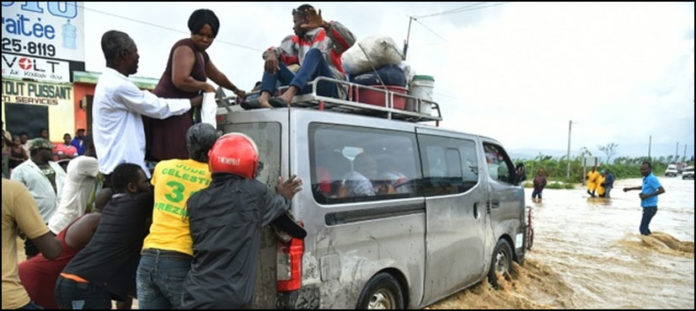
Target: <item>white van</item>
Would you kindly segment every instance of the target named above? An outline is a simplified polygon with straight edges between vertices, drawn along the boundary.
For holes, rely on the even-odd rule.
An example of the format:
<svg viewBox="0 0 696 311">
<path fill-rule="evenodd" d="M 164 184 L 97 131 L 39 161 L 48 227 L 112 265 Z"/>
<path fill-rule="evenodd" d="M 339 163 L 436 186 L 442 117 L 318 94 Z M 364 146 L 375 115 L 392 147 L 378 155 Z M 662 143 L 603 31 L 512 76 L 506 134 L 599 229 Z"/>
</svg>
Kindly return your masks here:
<svg viewBox="0 0 696 311">
<path fill-rule="evenodd" d="M 263 167 L 257 179 L 274 188 L 277 177 L 295 174 L 305 182 L 305 187 L 293 199 L 291 211 L 295 219 L 303 224 L 308 234 L 304 240 L 293 239 L 289 244 L 281 242 L 270 228 L 264 229 L 256 283 L 254 308 L 422 308 L 458 291 L 511 268 L 513 260 L 522 263 L 525 254 L 526 232 L 524 195 L 510 158 L 500 143 L 488 137 L 442 129 L 422 122 L 437 122 L 441 120 L 438 104 L 431 102 L 433 115 L 394 109 L 390 98 L 401 95 L 386 92 L 386 108 L 346 100 L 339 100 L 310 94 L 296 97 L 292 108 L 266 109 L 227 112 L 220 107 L 219 128 L 226 132 L 242 132 L 254 139 L 258 147 Z M 409 98 L 421 103 L 421 99 Z"/>
</svg>

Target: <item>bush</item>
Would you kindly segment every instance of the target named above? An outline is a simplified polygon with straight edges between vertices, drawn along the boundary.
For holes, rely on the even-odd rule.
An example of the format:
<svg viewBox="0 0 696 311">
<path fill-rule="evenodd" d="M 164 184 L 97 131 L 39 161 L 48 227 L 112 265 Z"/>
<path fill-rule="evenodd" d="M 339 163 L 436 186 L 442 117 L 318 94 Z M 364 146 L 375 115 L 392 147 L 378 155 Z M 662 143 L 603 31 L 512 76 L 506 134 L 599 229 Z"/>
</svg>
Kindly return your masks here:
<svg viewBox="0 0 696 311">
<path fill-rule="evenodd" d="M 529 179 L 533 179 L 539 169 L 544 169 L 547 179 L 552 179 L 564 182 L 554 187 L 561 187 L 565 189 L 573 189 L 573 183 L 582 183 L 584 179 L 582 161 L 582 157 L 578 156 L 570 161 L 570 178 L 566 178 L 566 173 L 568 162 L 565 156 L 557 159 L 540 154 L 533 159 L 525 160 L 514 160 L 513 163 L 521 162 L 525 164 L 526 172 Z M 638 157 L 634 158 L 620 157 L 613 161 L 613 164 L 602 164 L 597 168 L 600 170 L 608 168 L 612 171 L 616 179 L 635 178 L 641 178 L 640 167 L 643 161 L 649 159 L 646 157 Z M 667 165 L 672 162 L 670 157 L 652 158 L 652 172 L 657 176 L 663 176 Z M 523 184 L 525 188 L 532 187 L 531 182 Z M 586 172 L 590 171 L 592 166 L 586 166 Z M 556 189 L 548 185 L 547 188 Z"/>
</svg>

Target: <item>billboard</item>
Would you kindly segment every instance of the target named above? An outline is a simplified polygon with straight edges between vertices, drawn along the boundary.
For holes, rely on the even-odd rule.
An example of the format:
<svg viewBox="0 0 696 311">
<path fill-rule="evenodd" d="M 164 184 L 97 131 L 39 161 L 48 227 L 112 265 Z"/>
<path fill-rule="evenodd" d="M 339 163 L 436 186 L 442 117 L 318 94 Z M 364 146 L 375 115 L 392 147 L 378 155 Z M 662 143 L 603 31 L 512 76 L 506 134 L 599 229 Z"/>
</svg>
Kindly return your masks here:
<svg viewBox="0 0 696 311">
<path fill-rule="evenodd" d="M 85 53 L 84 42 L 84 10 L 81 2 L 26 2 L 2 1 L 2 76 L 21 79 L 27 78 L 39 81 L 58 82 L 70 82 L 72 69 L 79 70 L 84 70 Z"/>
</svg>

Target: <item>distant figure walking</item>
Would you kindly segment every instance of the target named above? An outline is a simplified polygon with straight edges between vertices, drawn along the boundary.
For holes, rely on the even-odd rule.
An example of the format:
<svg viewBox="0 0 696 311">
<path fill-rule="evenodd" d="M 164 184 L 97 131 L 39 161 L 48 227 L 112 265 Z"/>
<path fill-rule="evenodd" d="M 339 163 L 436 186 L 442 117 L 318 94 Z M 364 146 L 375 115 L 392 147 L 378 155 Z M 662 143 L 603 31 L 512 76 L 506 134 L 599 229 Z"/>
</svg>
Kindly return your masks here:
<svg viewBox="0 0 696 311">
<path fill-rule="evenodd" d="M 643 214 L 640 227 L 640 233 L 643 235 L 650 235 L 649 224 L 651 220 L 657 211 L 658 195 L 665 193 L 665 190 L 651 171 L 652 170 L 651 163 L 645 160 L 641 165 L 640 172 L 644 176 L 642 186 L 632 187 L 627 187 L 623 188 L 624 193 L 631 190 L 642 190 L 639 194 L 641 201 L 641 205 L 643 209 Z"/>
<path fill-rule="evenodd" d="M 542 192 L 545 187 L 547 183 L 547 181 L 545 177 L 545 172 L 543 169 L 539 169 L 533 181 L 534 190 L 532 194 L 532 200 L 537 202 L 541 202 L 542 198 Z"/>
</svg>

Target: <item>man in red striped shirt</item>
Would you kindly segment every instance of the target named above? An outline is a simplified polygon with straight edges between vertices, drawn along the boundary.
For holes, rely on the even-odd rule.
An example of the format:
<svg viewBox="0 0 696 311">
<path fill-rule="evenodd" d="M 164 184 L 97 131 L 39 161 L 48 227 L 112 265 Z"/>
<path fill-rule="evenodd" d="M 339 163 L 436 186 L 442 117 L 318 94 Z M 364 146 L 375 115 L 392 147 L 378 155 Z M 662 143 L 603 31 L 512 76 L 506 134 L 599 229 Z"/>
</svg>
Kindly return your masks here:
<svg viewBox="0 0 696 311">
<path fill-rule="evenodd" d="M 326 22 L 321 15 L 321 9 L 317 12 L 311 5 L 305 4 L 292 11 L 295 35 L 287 36 L 282 42 L 280 47 L 271 47 L 262 54 L 265 61 L 261 90 L 261 94 L 258 99 L 251 100 L 242 104 L 244 108 L 279 107 L 287 107 L 295 94 L 305 94 L 311 92 L 311 88 L 306 83 L 320 76 L 346 81 L 347 77 L 341 62 L 341 55 L 355 43 L 354 35 L 343 25 L 336 21 Z M 347 91 L 344 87 L 325 81 L 317 86 L 317 95 L 339 98 L 345 98 Z M 282 95 L 273 97 L 278 83 L 291 86 Z M 289 65 L 300 65 L 300 69 L 295 73 L 288 69 Z"/>
</svg>

